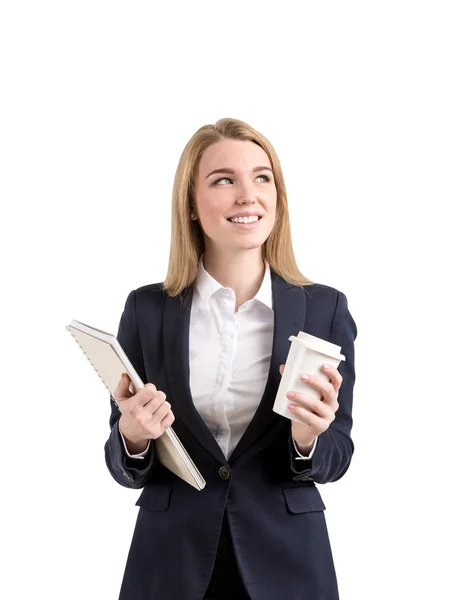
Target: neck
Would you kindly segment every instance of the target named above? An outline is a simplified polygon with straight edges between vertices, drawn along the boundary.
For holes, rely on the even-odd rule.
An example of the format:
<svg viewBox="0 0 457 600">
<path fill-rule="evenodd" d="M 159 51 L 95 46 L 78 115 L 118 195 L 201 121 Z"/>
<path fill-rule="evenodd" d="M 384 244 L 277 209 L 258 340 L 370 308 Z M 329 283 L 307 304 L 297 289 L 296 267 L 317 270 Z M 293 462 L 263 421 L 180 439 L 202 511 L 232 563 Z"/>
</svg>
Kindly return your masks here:
<svg viewBox="0 0 457 600">
<path fill-rule="evenodd" d="M 230 256 L 219 253 L 205 251 L 203 259 L 203 265 L 206 271 L 223 286 L 234 290 L 236 298 L 236 304 L 237 310 L 240 305 L 254 297 L 260 288 L 264 277 L 265 267 L 262 257 L 261 248 L 257 248 Z"/>
</svg>

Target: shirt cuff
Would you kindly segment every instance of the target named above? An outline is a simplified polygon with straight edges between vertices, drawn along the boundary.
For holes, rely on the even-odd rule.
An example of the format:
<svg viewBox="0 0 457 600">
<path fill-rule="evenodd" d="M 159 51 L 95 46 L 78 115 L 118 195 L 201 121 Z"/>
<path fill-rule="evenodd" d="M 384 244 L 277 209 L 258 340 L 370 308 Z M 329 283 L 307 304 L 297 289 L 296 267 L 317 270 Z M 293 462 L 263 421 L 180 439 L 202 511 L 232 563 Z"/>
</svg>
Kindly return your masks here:
<svg viewBox="0 0 457 600">
<path fill-rule="evenodd" d="M 304 456 L 300 453 L 298 449 L 295 441 L 293 437 L 292 438 L 292 442 L 293 440 L 294 447 L 298 455 L 295 459 L 296 460 L 310 460 L 312 457 L 314 453 L 317 443 L 318 437 L 315 438 L 314 444 L 308 456 Z"/>
<path fill-rule="evenodd" d="M 144 458 L 148 451 L 150 447 L 150 439 L 149 441 L 147 447 L 143 452 L 136 454 L 130 454 L 127 448 L 125 440 L 123 435 L 119 427 L 119 421 L 118 423 L 118 430 L 122 440 L 125 452 L 129 458 L 144 459 Z"/>
</svg>

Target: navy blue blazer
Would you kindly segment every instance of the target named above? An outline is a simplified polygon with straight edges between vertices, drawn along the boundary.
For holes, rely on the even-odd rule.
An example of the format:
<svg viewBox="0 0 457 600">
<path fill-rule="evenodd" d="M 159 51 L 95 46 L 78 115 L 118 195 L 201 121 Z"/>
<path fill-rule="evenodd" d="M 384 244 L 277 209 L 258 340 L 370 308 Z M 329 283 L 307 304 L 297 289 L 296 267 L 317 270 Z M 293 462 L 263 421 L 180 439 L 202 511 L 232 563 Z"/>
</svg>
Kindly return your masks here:
<svg viewBox="0 0 457 600">
<path fill-rule="evenodd" d="M 335 288 L 315 283 L 309 286 L 292 286 L 271 270 L 274 317 L 274 338 L 268 380 L 257 411 L 228 461 L 193 404 L 189 384 L 189 330 L 193 283 L 174 299 L 162 291 L 160 283 L 143 286 L 129 293 L 119 324 L 118 340 L 143 381 L 152 383 L 165 393 L 175 416 L 174 429 L 207 482 L 203 491 L 196 490 L 162 466 L 156 459 L 153 442 L 146 458 L 142 462 L 125 456 L 117 425 L 120 413 L 111 396 L 110 435 L 105 445 L 106 464 L 113 478 L 123 486 L 143 490 L 136 503 L 140 507 L 128 556 L 119 600 L 202 600 L 213 570 L 224 511 L 227 515 L 239 569 L 252 600 L 338 600 L 337 581 L 324 512 L 325 506 L 316 485 L 339 480 L 349 468 L 354 448 L 351 438 L 353 389 L 355 380 L 354 347 L 357 329 L 349 310 L 346 296 Z M 290 420 L 273 412 L 272 408 L 280 380 L 280 364 L 285 363 L 290 346 L 289 337 L 301 330 L 340 345 L 345 359 L 338 368 L 344 379 L 338 396 L 339 408 L 330 427 L 319 436 L 314 455 L 310 461 L 295 461 L 296 454 L 292 443 Z"/>
</svg>

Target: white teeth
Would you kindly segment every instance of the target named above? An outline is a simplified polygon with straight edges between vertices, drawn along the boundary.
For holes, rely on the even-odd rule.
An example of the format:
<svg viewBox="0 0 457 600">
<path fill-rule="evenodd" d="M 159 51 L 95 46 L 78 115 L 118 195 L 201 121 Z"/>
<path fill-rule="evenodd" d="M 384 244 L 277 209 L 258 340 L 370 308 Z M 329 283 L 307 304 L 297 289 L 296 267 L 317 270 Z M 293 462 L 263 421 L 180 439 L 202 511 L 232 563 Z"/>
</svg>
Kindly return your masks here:
<svg viewBox="0 0 457 600">
<path fill-rule="evenodd" d="M 256 216 L 252 216 L 250 217 L 237 217 L 230 219 L 231 222 L 238 223 L 246 223 L 246 224 L 258 221 L 260 217 Z"/>
</svg>

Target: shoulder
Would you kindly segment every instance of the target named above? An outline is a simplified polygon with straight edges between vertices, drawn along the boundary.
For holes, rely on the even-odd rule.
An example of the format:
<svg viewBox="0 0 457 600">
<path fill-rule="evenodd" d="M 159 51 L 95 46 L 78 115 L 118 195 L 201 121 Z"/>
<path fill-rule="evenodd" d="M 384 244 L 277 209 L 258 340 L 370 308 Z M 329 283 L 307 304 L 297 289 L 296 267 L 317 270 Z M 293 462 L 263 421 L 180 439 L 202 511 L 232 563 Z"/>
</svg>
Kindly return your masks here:
<svg viewBox="0 0 457 600">
<path fill-rule="evenodd" d="M 163 281 L 158 283 L 154 283 L 145 285 L 139 287 L 134 290 L 137 296 L 147 296 L 160 294 L 161 295 L 165 293 L 163 289 Z"/>
<path fill-rule="evenodd" d="M 301 286 L 305 293 L 307 300 L 312 301 L 327 302 L 331 302 L 336 303 L 339 294 L 341 294 L 341 291 L 334 287 L 320 283 L 314 283 L 310 285 L 305 285 Z"/>
<path fill-rule="evenodd" d="M 151 303 L 157 306 L 162 304 L 166 294 L 165 294 L 162 283 L 154 283 L 150 284 L 144 285 L 132 290 L 129 294 L 129 297 L 137 310 L 144 306 L 150 307 Z"/>
<path fill-rule="evenodd" d="M 346 294 L 342 291 L 334 287 L 323 284 L 315 283 L 311 285 L 302 286 L 305 292 L 307 305 L 307 316 L 311 321 L 319 319 L 327 319 L 331 317 L 331 323 L 349 323 L 353 330 L 354 340 L 357 335 L 357 327 L 348 305 L 348 300 Z"/>
<path fill-rule="evenodd" d="M 312 283 L 314 284 L 301 286 L 305 293 L 306 301 L 308 310 L 317 315 L 330 315 L 334 316 L 338 313 L 347 309 L 348 303 L 346 295 L 340 290 L 334 287 L 320 283 Z"/>
</svg>

